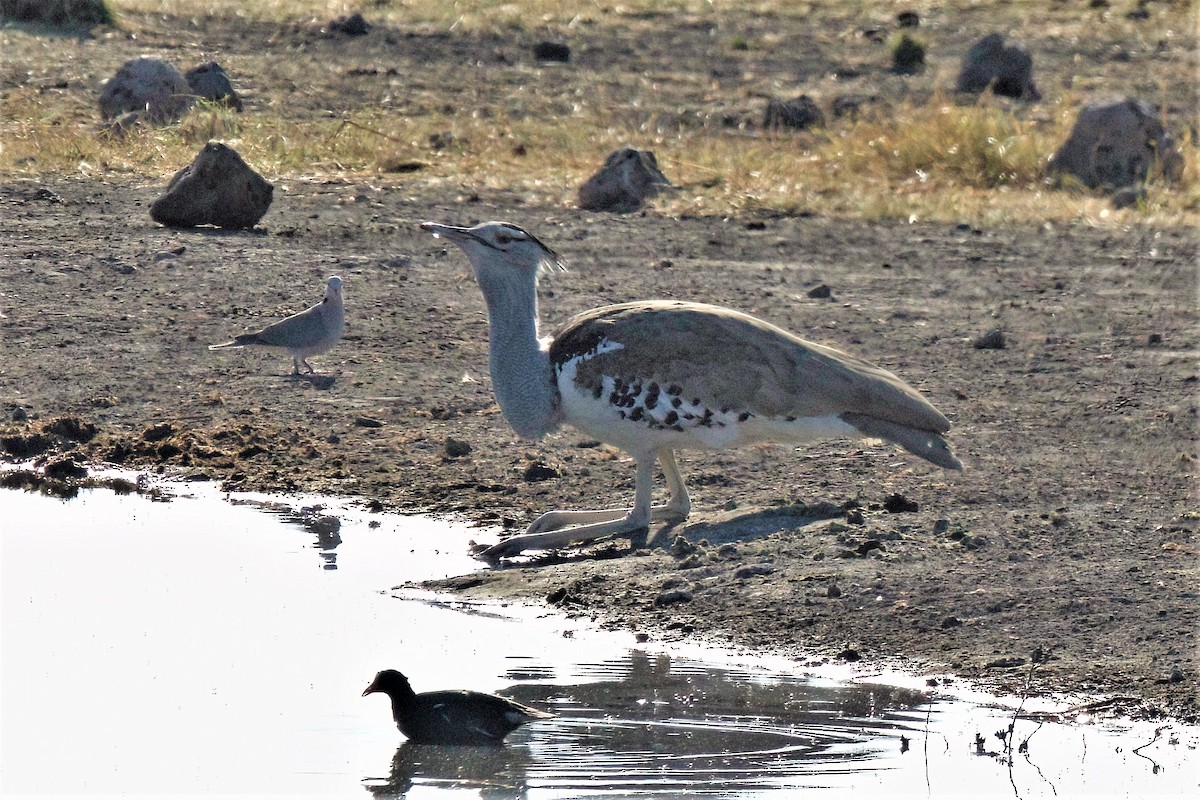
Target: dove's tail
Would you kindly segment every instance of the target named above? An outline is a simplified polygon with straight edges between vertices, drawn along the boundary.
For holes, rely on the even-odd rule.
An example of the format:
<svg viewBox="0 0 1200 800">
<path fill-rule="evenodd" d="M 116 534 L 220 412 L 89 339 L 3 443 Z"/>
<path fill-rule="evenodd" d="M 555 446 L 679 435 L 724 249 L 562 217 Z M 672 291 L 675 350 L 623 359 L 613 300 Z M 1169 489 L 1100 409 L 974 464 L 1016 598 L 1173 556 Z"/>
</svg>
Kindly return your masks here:
<svg viewBox="0 0 1200 800">
<path fill-rule="evenodd" d="M 259 338 L 257 333 L 242 334 L 227 342 L 208 346 L 210 350 L 214 350 L 232 347 L 236 348 L 259 343 Z"/>
</svg>

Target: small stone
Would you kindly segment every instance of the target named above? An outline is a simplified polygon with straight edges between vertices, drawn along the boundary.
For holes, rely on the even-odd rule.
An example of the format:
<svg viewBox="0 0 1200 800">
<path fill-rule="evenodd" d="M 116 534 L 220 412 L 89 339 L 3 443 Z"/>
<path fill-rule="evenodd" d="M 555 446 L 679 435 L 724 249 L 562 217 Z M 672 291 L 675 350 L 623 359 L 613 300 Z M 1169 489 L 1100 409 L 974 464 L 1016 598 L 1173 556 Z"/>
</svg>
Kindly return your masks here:
<svg viewBox="0 0 1200 800">
<path fill-rule="evenodd" d="M 897 25 L 901 28 L 915 28 L 919 27 L 920 21 L 919 15 L 916 11 L 910 10 L 906 10 L 897 14 Z"/>
<path fill-rule="evenodd" d="M 837 659 L 848 662 L 855 662 L 861 660 L 861 654 L 856 649 L 850 648 L 846 648 L 837 655 Z"/>
<path fill-rule="evenodd" d="M 227 74 L 217 62 L 208 62 L 186 72 L 184 76 L 194 95 L 209 102 L 225 105 L 241 113 L 244 107 Z"/>
<path fill-rule="evenodd" d="M 676 535 L 668 548 L 668 552 L 673 556 L 678 558 L 693 554 L 698 550 L 697 546 L 682 535 Z"/>
<path fill-rule="evenodd" d="M 807 297 L 814 299 L 832 299 L 832 289 L 826 284 L 823 283 L 811 289 L 806 293 Z"/>
<path fill-rule="evenodd" d="M 384 423 L 377 419 L 365 416 L 357 416 L 354 421 L 354 425 L 358 427 L 369 428 L 379 428 L 383 427 Z"/>
<path fill-rule="evenodd" d="M 26 422 L 29 418 L 29 414 L 22 406 L 13 406 L 11 413 L 11 420 L 14 422 Z"/>
<path fill-rule="evenodd" d="M 163 440 L 174 434 L 175 430 L 170 423 L 163 422 L 151 426 L 145 429 L 142 434 L 142 439 L 149 442 L 155 442 Z"/>
<path fill-rule="evenodd" d="M 537 461 L 524 468 L 523 477 L 526 482 L 539 482 L 559 477 L 560 472 L 541 461 Z"/>
<path fill-rule="evenodd" d="M 923 42 L 906 32 L 902 32 L 894 41 L 892 52 L 893 72 L 900 75 L 913 75 L 921 73 L 925 69 L 927 48 Z"/>
<path fill-rule="evenodd" d="M 1005 349 L 1007 344 L 1004 333 L 998 329 L 994 329 L 984 334 L 976 339 L 973 344 L 975 349 Z"/>
<path fill-rule="evenodd" d="M 938 535 L 945 534 L 949 529 L 949 522 L 945 519 L 937 519 L 933 525 L 933 534 Z"/>
<path fill-rule="evenodd" d="M 993 660 L 985 665 L 987 668 L 1002 669 L 1010 669 L 1022 666 L 1027 662 L 1023 657 L 1010 657 L 1008 658 L 1002 658 Z"/>
<path fill-rule="evenodd" d="M 367 35 L 371 31 L 371 26 L 359 12 L 351 15 L 343 15 L 331 21 L 328 26 L 329 32 L 354 37 Z"/>
<path fill-rule="evenodd" d="M 863 100 L 855 96 L 839 96 L 832 101 L 831 108 L 832 113 L 835 118 L 857 118 L 862 111 L 863 105 Z"/>
<path fill-rule="evenodd" d="M 1178 667 L 1174 667 L 1171 671 L 1168 680 L 1172 683 L 1179 683 L 1185 681 L 1185 676 L 1182 670 Z"/>
<path fill-rule="evenodd" d="M 875 550 L 883 550 L 883 545 L 880 540 L 872 538 L 862 542 L 855 548 L 855 552 L 860 556 L 864 556 Z"/>
<path fill-rule="evenodd" d="M 1147 339 L 1147 343 L 1151 345 L 1161 344 L 1163 341 L 1163 335 L 1160 333 L 1150 333 Z"/>
<path fill-rule="evenodd" d="M 842 590 L 835 583 L 831 583 L 826 590 L 826 597 L 833 599 L 840 598 L 842 595 Z"/>
<path fill-rule="evenodd" d="M 650 641 L 650 634 L 643 632 L 637 632 L 634 636 L 636 642 L 640 643 L 644 643 Z"/>
<path fill-rule="evenodd" d="M 919 504 L 898 493 L 894 493 L 885 498 L 883 505 L 883 509 L 889 513 L 914 513 L 919 511 Z"/>
<path fill-rule="evenodd" d="M 769 99 L 762 126 L 766 129 L 780 129 L 802 130 L 811 127 L 822 127 L 826 124 L 824 114 L 814 100 L 807 95 L 801 95 L 790 100 Z"/>
<path fill-rule="evenodd" d="M 548 61 L 565 63 L 570 61 L 570 47 L 565 44 L 547 41 L 543 41 L 533 45 L 533 53 L 536 60 L 543 61 Z"/>
<path fill-rule="evenodd" d="M 68 456 L 51 461 L 46 464 L 43 471 L 46 477 L 59 480 L 84 478 L 88 474 L 87 469 L 73 458 Z"/>
<path fill-rule="evenodd" d="M 959 626 L 963 623 L 961 620 L 955 616 L 951 615 L 944 618 L 941 623 L 942 629 L 947 629 Z"/>
<path fill-rule="evenodd" d="M 654 606 L 659 607 L 686 602 L 690 602 L 693 598 L 692 592 L 685 589 L 671 589 L 661 593 L 654 599 Z"/>
<path fill-rule="evenodd" d="M 444 451 L 447 456 L 451 458 L 459 458 L 470 454 L 473 448 L 470 443 L 450 436 L 447 436 L 444 442 Z"/>
<path fill-rule="evenodd" d="M 751 577 L 769 575 L 775 571 L 775 567 L 772 564 L 760 563 L 745 566 L 738 568 L 734 573 L 734 578 L 739 579 L 745 579 Z"/>
</svg>

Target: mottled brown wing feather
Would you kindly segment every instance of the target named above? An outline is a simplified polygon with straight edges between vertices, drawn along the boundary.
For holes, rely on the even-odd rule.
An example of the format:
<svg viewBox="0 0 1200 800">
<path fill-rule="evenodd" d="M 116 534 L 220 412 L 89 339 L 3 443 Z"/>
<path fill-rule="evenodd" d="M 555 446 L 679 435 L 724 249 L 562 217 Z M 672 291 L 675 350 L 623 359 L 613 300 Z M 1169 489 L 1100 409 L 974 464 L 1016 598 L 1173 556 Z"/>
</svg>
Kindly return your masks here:
<svg viewBox="0 0 1200 800">
<path fill-rule="evenodd" d="M 607 306 L 584 312 L 566 324 L 553 339 L 550 355 L 554 363 L 597 350 L 603 340 L 623 345 L 579 364 L 576 381 L 591 389 L 603 375 L 680 385 L 689 398 L 699 398 L 710 407 L 740 409 L 759 415 L 804 417 L 846 413 L 866 415 L 901 425 L 938 432 L 949 430 L 950 422 L 912 388 L 890 372 L 850 354 L 804 340 L 776 326 L 744 313 L 710 305 L 667 301 L 650 301 Z"/>
</svg>

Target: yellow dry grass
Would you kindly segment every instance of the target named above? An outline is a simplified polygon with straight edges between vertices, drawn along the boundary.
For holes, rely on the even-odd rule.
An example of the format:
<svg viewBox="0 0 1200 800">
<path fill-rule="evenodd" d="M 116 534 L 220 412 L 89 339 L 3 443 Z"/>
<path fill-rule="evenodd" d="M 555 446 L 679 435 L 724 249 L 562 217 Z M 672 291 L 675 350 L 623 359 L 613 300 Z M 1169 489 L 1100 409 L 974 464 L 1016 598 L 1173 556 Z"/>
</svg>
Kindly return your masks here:
<svg viewBox="0 0 1200 800">
<path fill-rule="evenodd" d="M 986 97 L 969 106 L 943 96 L 903 103 L 856 121 L 836 120 L 825 131 L 757 135 L 702 126 L 653 129 L 617 118 L 605 110 L 602 91 L 573 115 L 505 114 L 501 103 L 488 115 L 435 111 L 414 115 L 365 110 L 335 118 L 287 119 L 265 107 L 243 115 L 201 104 L 174 127 L 137 130 L 122 141 L 98 134 L 94 107 L 65 95 L 21 86 L 0 95 L 0 177 L 54 173 L 128 174 L 161 180 L 163 164 L 185 165 L 204 142 L 215 138 L 232 144 L 257 169 L 272 178 L 309 177 L 431 182 L 467 192 L 495 189 L 516 190 L 534 202 L 571 205 L 575 191 L 611 150 L 634 141 L 655 151 L 665 172 L 681 187 L 656 202 L 665 212 L 707 215 L 810 211 L 853 218 L 1004 222 L 1122 219 L 1132 217 L 1158 224 L 1200 223 L 1200 153 L 1191 141 L 1182 142 L 1187 167 L 1181 183 L 1168 187 L 1153 182 L 1143 203 L 1134 210 L 1114 212 L 1105 198 L 1050 188 L 1042 178 L 1046 159 L 1068 135 L 1082 101 L 1073 96 L 1045 103 L 1035 116 L 1013 114 L 1012 107 Z M 589 25 L 609 14 L 635 15 L 677 7 L 696 14 L 720 12 L 728 3 L 630 1 L 619 4 L 537 0 L 528 3 L 404 1 L 356 4 L 318 0 L 265 0 L 256 4 L 223 0 L 125 0 L 115 5 L 126 13 L 248 15 L 269 19 L 318 19 L 365 7 L 374 18 L 398 15 L 447 27 L 504 25 L 506 19 L 521 19 L 534 26 L 569 25 L 587 15 Z M 795 14 L 782 0 L 761 3 Z"/>
</svg>

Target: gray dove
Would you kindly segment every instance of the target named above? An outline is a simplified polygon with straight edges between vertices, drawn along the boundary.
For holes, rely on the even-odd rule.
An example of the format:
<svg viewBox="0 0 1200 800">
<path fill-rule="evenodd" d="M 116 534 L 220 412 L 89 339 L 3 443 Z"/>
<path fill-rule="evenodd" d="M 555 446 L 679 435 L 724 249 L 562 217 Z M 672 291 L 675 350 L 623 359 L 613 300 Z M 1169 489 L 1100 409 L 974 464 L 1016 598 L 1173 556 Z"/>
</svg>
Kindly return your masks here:
<svg viewBox="0 0 1200 800">
<path fill-rule="evenodd" d="M 300 374 L 302 364 L 308 374 L 315 371 L 307 361 L 307 357 L 330 350 L 340 339 L 344 330 L 344 309 L 341 289 L 343 280 L 337 276 L 330 276 L 325 282 L 326 290 L 324 299 L 319 303 L 303 311 L 273 323 L 256 332 L 244 333 L 227 342 L 209 346 L 210 350 L 251 345 L 258 345 L 285 349 L 293 358 L 293 375 Z"/>
</svg>

